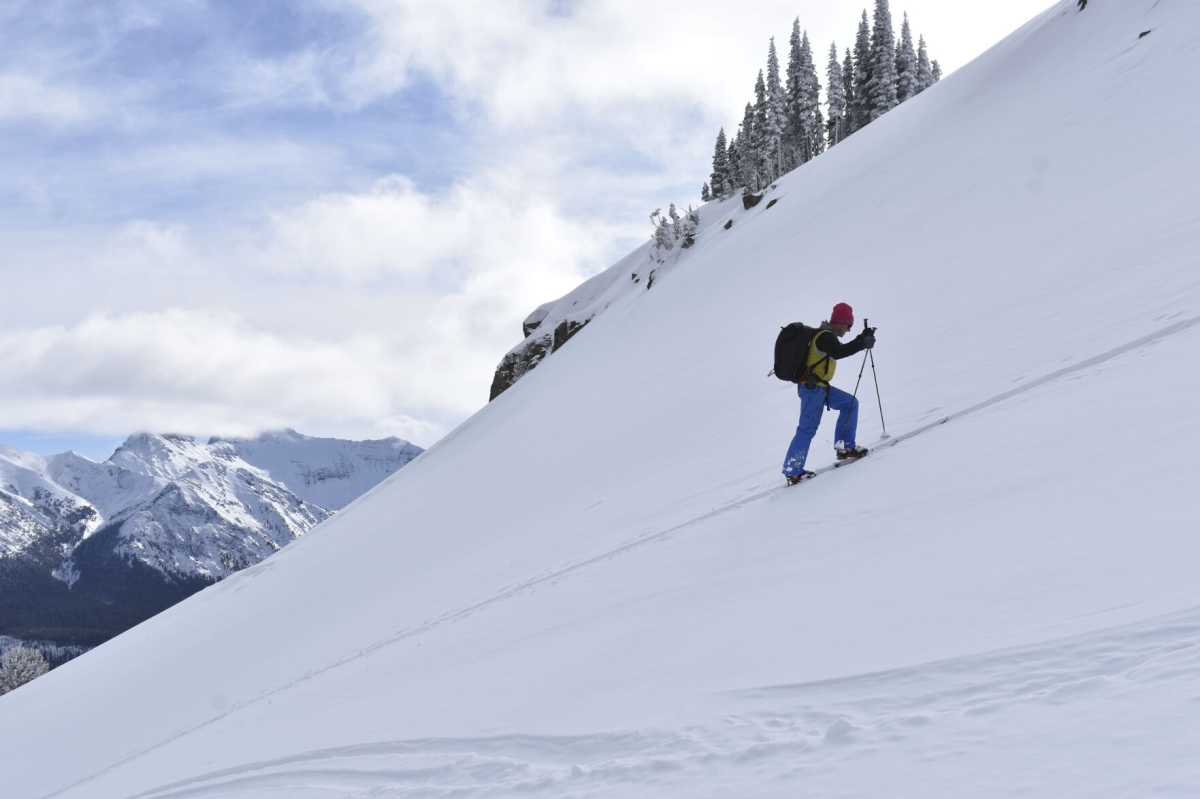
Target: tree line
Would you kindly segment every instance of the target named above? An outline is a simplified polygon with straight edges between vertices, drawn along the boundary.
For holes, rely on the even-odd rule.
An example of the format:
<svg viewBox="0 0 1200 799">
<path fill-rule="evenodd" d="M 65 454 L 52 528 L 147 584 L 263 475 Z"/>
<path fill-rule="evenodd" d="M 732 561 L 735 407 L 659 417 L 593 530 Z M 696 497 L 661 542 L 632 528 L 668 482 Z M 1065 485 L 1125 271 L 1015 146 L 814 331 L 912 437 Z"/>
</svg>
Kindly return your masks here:
<svg viewBox="0 0 1200 799">
<path fill-rule="evenodd" d="M 729 140 L 723 126 L 716 137 L 710 179 L 703 184 L 701 195 L 704 201 L 724 197 L 743 187 L 757 193 L 787 172 L 812 159 L 939 81 L 943 74 L 938 60 L 931 60 L 923 35 L 914 43 L 912 29 L 906 12 L 897 41 L 889 0 L 876 0 L 873 22 L 865 9 L 860 20 L 854 47 L 840 56 L 836 42 L 831 46 L 826 70 L 825 103 L 821 98 L 823 88 L 816 69 L 812 45 L 798 18 L 792 24 L 787 72 L 782 74 L 774 37 L 770 39 L 765 73 L 759 69 L 752 102 L 747 103 L 736 134 Z"/>
</svg>

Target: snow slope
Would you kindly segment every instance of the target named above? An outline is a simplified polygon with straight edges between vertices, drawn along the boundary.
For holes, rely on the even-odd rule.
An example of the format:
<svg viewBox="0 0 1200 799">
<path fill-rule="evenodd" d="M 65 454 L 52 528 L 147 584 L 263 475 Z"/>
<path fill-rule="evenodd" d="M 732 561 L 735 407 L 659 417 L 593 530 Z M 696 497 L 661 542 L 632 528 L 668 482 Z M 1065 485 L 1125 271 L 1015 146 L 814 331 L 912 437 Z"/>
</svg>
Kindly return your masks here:
<svg viewBox="0 0 1200 799">
<path fill-rule="evenodd" d="M 1194 450 L 1200 443 L 1195 352 L 1200 343 L 1200 154 L 1194 146 L 1200 106 L 1182 100 L 1200 72 L 1200 5 L 1189 0 L 1094 0 L 1082 15 L 1063 0 L 980 59 L 777 184 L 774 209 L 707 208 L 699 241 L 654 288 L 616 299 L 565 347 L 410 466 L 275 557 L 227 579 L 0 701 L 0 731 L 9 790 L 18 797 L 541 796 L 660 797 L 1196 796 L 1200 791 L 1200 599 Z M 890 432 L 913 435 L 859 463 L 794 489 L 774 488 L 798 406 L 787 386 L 765 378 L 775 331 L 787 320 L 818 320 L 835 300 L 849 300 L 880 329 L 877 362 Z M 831 420 L 813 448 L 816 465 L 830 461 Z M 866 444 L 881 432 L 871 402 L 862 413 Z M 844 364 L 836 382 L 852 386 L 858 362 Z M 464 470 L 490 476 L 464 485 Z"/>
</svg>

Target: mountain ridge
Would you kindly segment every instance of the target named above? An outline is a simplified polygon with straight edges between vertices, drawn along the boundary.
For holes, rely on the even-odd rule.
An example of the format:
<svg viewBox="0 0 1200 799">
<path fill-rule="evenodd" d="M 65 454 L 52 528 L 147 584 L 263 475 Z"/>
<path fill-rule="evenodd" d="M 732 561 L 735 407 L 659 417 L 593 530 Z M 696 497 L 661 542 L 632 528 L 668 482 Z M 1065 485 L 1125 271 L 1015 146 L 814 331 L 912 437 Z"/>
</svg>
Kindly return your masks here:
<svg viewBox="0 0 1200 799">
<path fill-rule="evenodd" d="M 420 453 L 420 448 L 396 438 L 362 442 L 312 438 L 290 431 L 247 439 L 201 441 L 186 435 L 133 433 L 106 461 L 98 463 L 70 452 L 46 457 L 0 447 L 0 557 L 5 578 L 0 581 L 0 607 L 8 609 L 2 634 L 54 640 L 58 628 L 62 644 L 94 644 L 199 590 L 282 549 Z M 328 508 L 296 495 L 290 486 L 314 496 L 313 482 L 301 479 L 315 473 L 334 486 L 323 491 L 336 507 Z M 276 476 L 240 457 L 239 448 L 290 466 L 292 471 L 276 468 Z M 341 470 L 329 470 L 326 463 L 335 455 Z M 43 614 L 36 605 L 39 597 L 50 608 Z"/>
</svg>

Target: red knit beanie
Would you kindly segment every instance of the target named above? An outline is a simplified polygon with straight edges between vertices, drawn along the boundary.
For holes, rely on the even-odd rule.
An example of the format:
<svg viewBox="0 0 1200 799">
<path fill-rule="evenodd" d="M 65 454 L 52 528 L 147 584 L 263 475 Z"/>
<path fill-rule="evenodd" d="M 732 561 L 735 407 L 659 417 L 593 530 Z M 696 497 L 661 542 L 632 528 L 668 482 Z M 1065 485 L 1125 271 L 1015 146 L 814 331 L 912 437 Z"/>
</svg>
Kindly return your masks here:
<svg viewBox="0 0 1200 799">
<path fill-rule="evenodd" d="M 839 303 L 834 307 L 829 320 L 831 324 L 840 324 L 848 327 L 852 327 L 854 323 L 854 319 L 853 310 L 851 306 L 845 303 Z"/>
</svg>

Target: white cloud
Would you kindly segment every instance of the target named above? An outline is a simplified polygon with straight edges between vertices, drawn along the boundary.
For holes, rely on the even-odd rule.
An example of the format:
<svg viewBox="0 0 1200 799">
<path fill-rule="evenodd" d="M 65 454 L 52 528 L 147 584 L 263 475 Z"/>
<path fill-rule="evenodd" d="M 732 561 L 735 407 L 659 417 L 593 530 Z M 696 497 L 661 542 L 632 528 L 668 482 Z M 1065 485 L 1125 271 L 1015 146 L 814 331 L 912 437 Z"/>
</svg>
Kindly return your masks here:
<svg viewBox="0 0 1200 799">
<path fill-rule="evenodd" d="M 538 193 L 524 193 L 510 174 L 497 172 L 430 197 L 402 177 L 387 178 L 362 193 L 331 193 L 271 214 L 269 221 L 213 231 L 144 221 L 127 224 L 72 253 L 57 251 L 51 263 L 84 262 L 69 272 L 69 286 L 77 307 L 108 308 L 80 323 L 55 326 L 22 325 L 0 334 L 0 384 L 19 387 L 0 401 L 8 426 L 116 432 L 149 428 L 201 433 L 243 433 L 279 426 L 350 435 L 400 434 L 427 445 L 485 401 L 491 374 L 501 354 L 520 339 L 520 322 L 534 307 L 573 288 L 584 276 L 580 266 L 610 245 L 618 230 L 569 219 Z M 45 297 L 64 281 L 42 267 L 15 270 L 8 278 L 9 300 L 0 299 L 0 311 L 19 297 Z M 166 313 L 140 310 L 146 306 L 176 306 Z"/>
<path fill-rule="evenodd" d="M 48 124 L 56 126 L 78 125 L 92 120 L 101 115 L 103 107 L 94 96 L 82 89 L 54 84 L 37 76 L 15 72 L 0 73 L 0 123 L 7 122 Z"/>
<path fill-rule="evenodd" d="M 579 279 L 575 266 L 584 254 L 594 250 L 610 232 L 564 216 L 555 203 L 533 189 L 507 183 L 504 175 L 487 175 L 455 186 L 435 197 L 420 193 L 409 179 L 398 176 L 382 179 L 367 192 L 327 194 L 273 215 L 258 261 L 281 270 L 331 274 L 360 282 L 393 275 L 417 275 L 450 288 L 483 273 L 504 272 L 509 279 L 507 290 L 521 297 L 521 284 L 532 283 L 551 291 L 566 290 L 561 281 Z"/>
<path fill-rule="evenodd" d="M 14 427 L 78 429 L 117 434 L 141 429 L 240 434 L 300 423 L 311 429 L 370 431 L 427 440 L 432 432 L 426 423 L 402 415 L 405 383 L 389 364 L 387 345 L 375 338 L 355 335 L 339 341 L 288 339 L 259 330 L 229 313 L 172 310 L 119 316 L 97 315 L 71 326 L 57 326 L 0 334 L 0 380 L 7 388 L 0 400 L 0 414 Z"/>
</svg>

